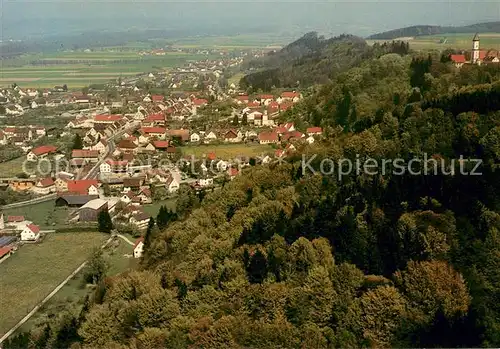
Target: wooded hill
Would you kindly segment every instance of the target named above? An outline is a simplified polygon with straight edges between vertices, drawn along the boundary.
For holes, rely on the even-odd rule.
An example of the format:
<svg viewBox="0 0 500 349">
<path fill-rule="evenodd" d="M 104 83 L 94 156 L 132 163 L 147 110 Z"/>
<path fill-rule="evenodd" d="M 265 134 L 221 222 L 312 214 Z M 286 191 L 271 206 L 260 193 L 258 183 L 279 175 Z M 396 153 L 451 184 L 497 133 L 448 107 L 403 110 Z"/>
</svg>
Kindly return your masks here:
<svg viewBox="0 0 500 349">
<path fill-rule="evenodd" d="M 277 52 L 271 52 L 267 56 L 245 62 L 242 68 L 246 70 L 252 69 L 258 71 L 248 74 L 240 80 L 240 87 L 254 93 L 259 90 L 268 91 L 274 88 L 304 88 L 316 84 L 323 84 L 333 81 L 338 74 L 361 63 L 364 59 L 390 52 L 405 52 L 409 49 L 407 45 L 398 43 L 390 45 L 371 47 L 361 38 L 350 35 L 343 35 L 328 39 L 311 32 Z"/>
<path fill-rule="evenodd" d="M 371 35 L 367 39 L 376 40 L 391 40 L 404 37 L 410 37 L 441 34 L 466 33 L 500 33 L 500 22 L 487 22 L 465 26 L 441 26 L 419 25 L 396 29 L 381 33 Z"/>
</svg>

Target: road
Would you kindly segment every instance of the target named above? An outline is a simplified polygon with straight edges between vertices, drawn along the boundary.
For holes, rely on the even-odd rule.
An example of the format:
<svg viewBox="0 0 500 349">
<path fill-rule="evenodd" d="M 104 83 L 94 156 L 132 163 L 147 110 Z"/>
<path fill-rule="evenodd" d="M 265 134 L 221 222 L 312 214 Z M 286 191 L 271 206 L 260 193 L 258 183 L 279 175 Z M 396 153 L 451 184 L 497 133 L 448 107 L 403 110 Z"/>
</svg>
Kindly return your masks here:
<svg viewBox="0 0 500 349">
<path fill-rule="evenodd" d="M 121 137 L 126 130 L 125 126 L 124 128 L 121 129 L 111 137 L 107 139 L 108 145 L 108 150 L 100 159 L 96 164 L 87 174 L 83 179 L 93 179 L 98 177 L 100 165 L 114 152 L 115 148 L 114 140 L 119 137 Z"/>
</svg>

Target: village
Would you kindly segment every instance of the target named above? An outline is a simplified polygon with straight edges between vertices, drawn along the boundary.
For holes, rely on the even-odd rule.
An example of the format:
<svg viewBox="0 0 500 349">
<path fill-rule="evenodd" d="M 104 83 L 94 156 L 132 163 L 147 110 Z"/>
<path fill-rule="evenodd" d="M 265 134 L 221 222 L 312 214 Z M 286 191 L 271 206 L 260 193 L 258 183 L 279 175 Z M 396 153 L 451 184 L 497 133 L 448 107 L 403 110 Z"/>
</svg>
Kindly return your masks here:
<svg viewBox="0 0 500 349">
<path fill-rule="evenodd" d="M 0 145 L 19 147 L 24 152 L 23 160 L 26 166 L 38 169 L 22 177 L 2 178 L 0 184 L 4 190 L 34 194 L 32 201 L 54 200 L 56 207 L 68 208 L 67 222 L 76 226 L 86 226 L 97 223 L 99 213 L 105 211 L 109 213 L 116 228 L 123 224 L 133 226 L 138 236 L 147 229 L 151 215 L 144 211 L 143 206 L 167 199 L 174 199 L 183 185 L 197 192 L 215 189 L 238 176 L 245 167 L 269 164 L 285 157 L 296 149 L 321 140 L 324 131 L 318 126 L 297 130 L 294 123 L 280 123 L 280 116 L 304 98 L 300 91 L 288 90 L 273 94 L 249 94 L 238 90 L 236 83 L 221 85 L 220 80 L 224 70 L 241 63 L 241 58 L 191 63 L 164 76 L 152 72 L 133 79 L 126 79 L 110 84 L 117 93 L 111 98 L 101 91 L 85 90 L 86 94 L 67 91 L 65 86 L 43 91 L 15 86 L 0 91 L 9 118 L 22 118 L 26 109 L 33 110 L 64 107 L 64 115 L 67 122 L 62 129 L 37 125 L 7 126 L 0 130 Z M 0 260 L 8 257 L 21 244 L 42 241 L 45 233 L 37 223 L 20 216 L 2 216 L 0 234 L 6 239 L 0 240 Z M 54 140 L 63 137 L 78 141 L 65 151 L 55 145 Z M 167 79 L 170 91 L 169 95 L 149 92 L 156 87 L 164 86 Z M 32 98 L 32 102 L 21 107 L 21 99 Z M 38 139 L 45 139 L 45 144 L 34 146 Z M 46 171 L 39 170 L 42 163 L 50 168 Z M 180 90 L 188 84 L 192 87 L 189 91 Z M 141 243 L 137 240 L 135 245 L 140 251 Z M 226 109 L 225 115 L 218 112 L 222 108 Z M 25 202 L 28 211 L 30 202 Z"/>
</svg>

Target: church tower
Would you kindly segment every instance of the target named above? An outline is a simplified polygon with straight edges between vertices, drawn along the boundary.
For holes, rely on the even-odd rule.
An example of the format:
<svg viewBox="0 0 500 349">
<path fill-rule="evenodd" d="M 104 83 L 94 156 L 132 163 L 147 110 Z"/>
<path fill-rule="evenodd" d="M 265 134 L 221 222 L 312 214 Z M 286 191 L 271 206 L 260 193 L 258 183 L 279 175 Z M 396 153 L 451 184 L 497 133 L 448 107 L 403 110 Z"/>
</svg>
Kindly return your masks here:
<svg viewBox="0 0 500 349">
<path fill-rule="evenodd" d="M 473 46 L 471 63 L 474 64 L 480 64 L 479 60 L 480 58 L 480 50 L 479 52 L 480 46 L 480 42 L 478 34 L 476 33 L 473 39 Z"/>
</svg>

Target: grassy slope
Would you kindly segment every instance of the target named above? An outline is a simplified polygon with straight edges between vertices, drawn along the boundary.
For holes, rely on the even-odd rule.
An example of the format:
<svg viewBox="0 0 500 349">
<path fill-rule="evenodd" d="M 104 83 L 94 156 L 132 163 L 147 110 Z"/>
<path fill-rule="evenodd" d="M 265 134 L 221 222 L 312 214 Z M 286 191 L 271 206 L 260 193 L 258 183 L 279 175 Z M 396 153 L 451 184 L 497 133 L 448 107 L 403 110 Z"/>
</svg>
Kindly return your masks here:
<svg viewBox="0 0 500 349">
<path fill-rule="evenodd" d="M 98 233 L 72 233 L 70 234 L 50 234 L 39 244 L 32 244 L 23 246 L 12 256 L 0 265 L 0 307 L 1 311 L 0 322 L 0 334 L 3 334 L 25 315 L 39 302 L 45 297 L 88 257 L 93 247 L 99 246 L 106 240 L 106 236 Z"/>
</svg>

